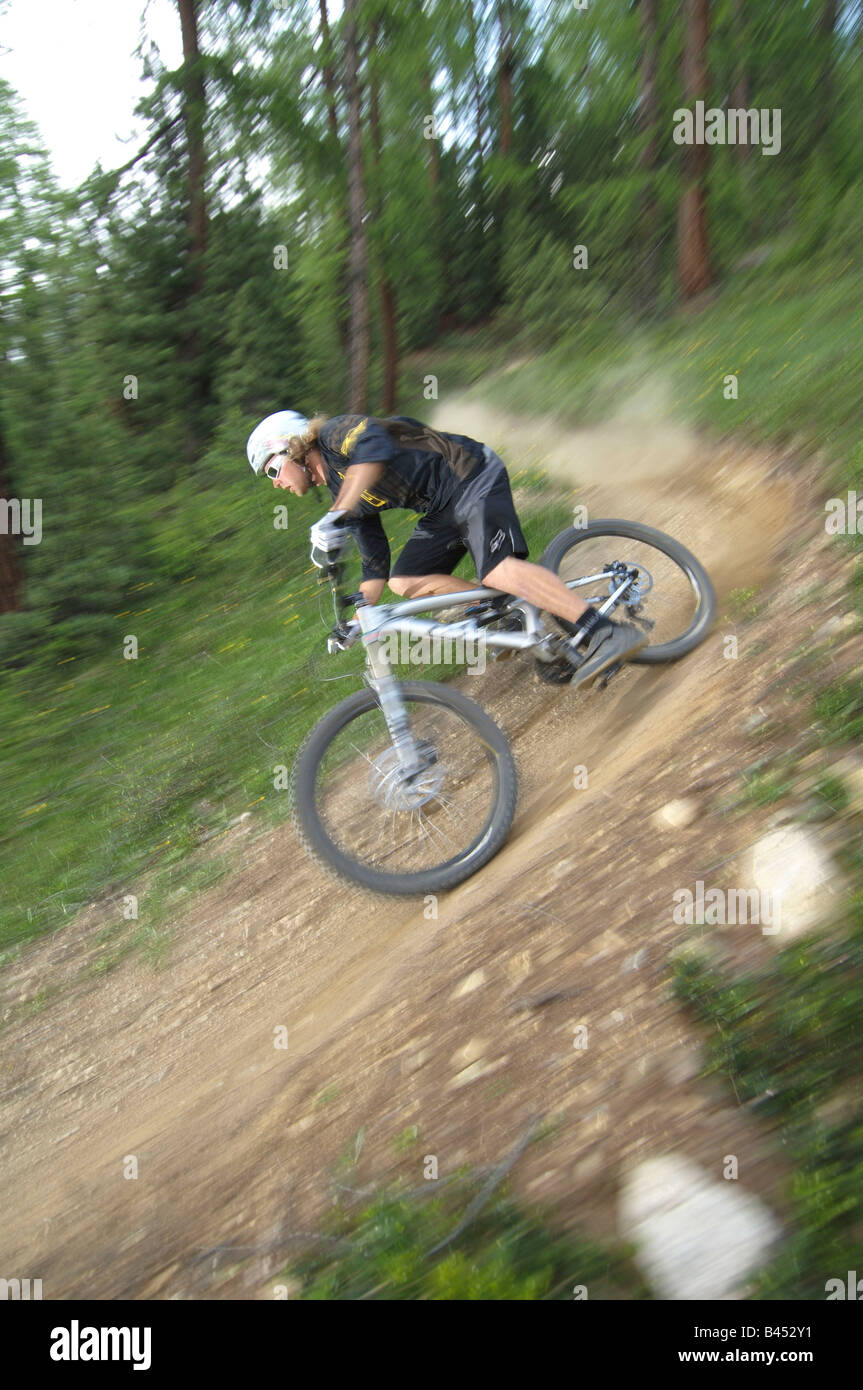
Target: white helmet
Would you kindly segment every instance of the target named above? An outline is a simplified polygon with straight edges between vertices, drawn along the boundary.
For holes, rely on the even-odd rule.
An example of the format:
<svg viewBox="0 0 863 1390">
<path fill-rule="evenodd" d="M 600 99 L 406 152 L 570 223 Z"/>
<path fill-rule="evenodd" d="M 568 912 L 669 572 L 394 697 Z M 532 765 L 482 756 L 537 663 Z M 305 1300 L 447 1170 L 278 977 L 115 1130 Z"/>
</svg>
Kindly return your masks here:
<svg viewBox="0 0 863 1390">
<path fill-rule="evenodd" d="M 286 410 L 271 414 L 259 423 L 249 436 L 246 448 L 249 463 L 256 475 L 260 475 L 268 459 L 276 452 L 277 448 L 293 436 L 303 435 L 308 427 L 308 420 L 297 412 Z"/>
</svg>

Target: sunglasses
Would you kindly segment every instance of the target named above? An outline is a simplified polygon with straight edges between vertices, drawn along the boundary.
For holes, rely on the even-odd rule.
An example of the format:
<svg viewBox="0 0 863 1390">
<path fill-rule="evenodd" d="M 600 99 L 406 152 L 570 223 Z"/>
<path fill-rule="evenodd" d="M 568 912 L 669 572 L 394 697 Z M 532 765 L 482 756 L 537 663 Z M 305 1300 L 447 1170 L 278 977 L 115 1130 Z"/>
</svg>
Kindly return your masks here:
<svg viewBox="0 0 863 1390">
<path fill-rule="evenodd" d="M 282 465 L 275 462 L 268 461 L 264 466 L 263 472 L 265 476 L 273 480 L 277 479 L 281 471 Z M 270 457 L 274 460 L 283 457 L 288 456 L 288 450 L 282 450 Z"/>
</svg>

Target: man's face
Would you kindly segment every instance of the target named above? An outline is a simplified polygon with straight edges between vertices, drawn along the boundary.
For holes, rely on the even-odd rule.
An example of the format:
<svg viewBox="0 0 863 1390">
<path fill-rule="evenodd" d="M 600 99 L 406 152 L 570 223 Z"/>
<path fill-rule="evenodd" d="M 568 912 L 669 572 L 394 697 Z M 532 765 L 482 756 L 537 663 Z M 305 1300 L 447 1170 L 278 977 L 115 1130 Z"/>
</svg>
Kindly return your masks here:
<svg viewBox="0 0 863 1390">
<path fill-rule="evenodd" d="M 271 480 L 275 488 L 286 489 L 298 496 L 302 496 L 309 490 L 311 483 L 307 473 L 303 467 L 285 455 L 281 455 L 270 460 L 267 467 L 280 464 L 281 468 L 277 477 Z M 282 442 L 274 441 L 274 450 L 285 446 Z"/>
</svg>

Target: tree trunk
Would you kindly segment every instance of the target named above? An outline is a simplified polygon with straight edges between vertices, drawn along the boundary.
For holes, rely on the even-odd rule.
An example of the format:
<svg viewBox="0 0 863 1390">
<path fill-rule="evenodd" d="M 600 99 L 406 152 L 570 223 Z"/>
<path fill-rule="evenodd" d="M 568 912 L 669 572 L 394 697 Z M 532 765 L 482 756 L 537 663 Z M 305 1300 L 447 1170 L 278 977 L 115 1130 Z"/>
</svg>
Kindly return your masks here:
<svg viewBox="0 0 863 1390">
<path fill-rule="evenodd" d="M 359 0 L 345 0 L 344 85 L 348 123 L 348 179 L 349 247 L 349 290 L 350 324 L 348 402 L 348 412 L 363 412 L 366 408 L 368 388 L 369 342 L 368 253 L 364 221 L 365 205 L 362 152 L 361 102 L 358 69 L 358 44 L 356 18 Z"/>
<path fill-rule="evenodd" d="M 17 548 L 20 543 L 14 535 L 4 527 L 0 532 L 0 612 L 16 611 L 20 608 L 21 590 L 21 570 Z M 12 500 L 13 492 L 9 475 L 4 436 L 0 427 L 0 501 Z"/>
<path fill-rule="evenodd" d="M 207 213 L 205 191 L 204 123 L 206 95 L 198 36 L 197 10 L 198 0 L 177 0 L 181 20 L 184 66 L 183 82 L 185 95 L 184 116 L 188 153 L 188 222 L 194 291 L 201 289 L 203 282 L 203 259 L 207 242 Z"/>
<path fill-rule="evenodd" d="M 384 377 L 382 391 L 382 413 L 387 416 L 395 412 L 398 383 L 398 350 L 396 304 L 392 283 L 388 276 L 382 272 L 380 280 L 380 291 L 384 354 Z"/>
<path fill-rule="evenodd" d="M 324 86 L 327 96 L 328 120 L 330 132 L 336 142 L 339 137 L 336 97 L 336 82 L 332 59 L 331 38 L 328 17 L 326 0 L 319 0 L 322 40 L 322 65 L 321 69 Z"/>
<path fill-rule="evenodd" d="M 745 0 L 734 0 L 733 15 L 734 34 L 735 78 L 730 104 L 737 109 L 749 109 L 749 82 L 747 68 L 748 49 L 747 44 L 748 31 L 745 12 Z M 739 141 L 735 146 L 735 156 L 740 166 L 751 163 L 753 147 L 748 141 Z"/>
<path fill-rule="evenodd" d="M 482 170 L 484 157 L 482 84 L 479 69 L 478 53 L 479 37 L 473 0 L 467 0 L 467 8 L 471 45 L 471 68 L 475 107 L 475 149 L 478 171 Z"/>
<path fill-rule="evenodd" d="M 382 389 L 381 414 L 386 415 L 394 414 L 397 391 L 398 359 L 396 296 L 387 268 L 388 247 L 381 245 L 378 256 L 379 289 L 381 309 L 381 321 L 384 361 L 384 377 Z M 378 79 L 376 66 L 372 62 L 369 74 L 369 113 L 372 154 L 375 172 L 375 215 L 379 224 L 383 208 L 383 196 L 381 166 L 382 144 Z M 379 27 L 376 21 L 372 26 L 371 47 L 373 52 L 377 52 Z M 436 141 L 432 140 L 431 144 L 436 147 Z M 430 77 L 427 86 L 430 91 Z"/>
<path fill-rule="evenodd" d="M 749 60 L 749 29 L 746 12 L 746 0 L 734 0 L 733 13 L 734 34 L 735 76 L 730 105 L 739 110 L 745 110 L 749 108 L 750 85 L 747 65 Z M 747 243 L 751 237 L 759 238 L 761 230 L 761 222 L 754 184 L 755 172 L 753 162 L 754 146 L 747 141 L 739 141 L 733 149 L 739 174 L 741 203 Z"/>
<path fill-rule="evenodd" d="M 320 48 L 321 76 L 327 98 L 328 126 L 331 139 L 338 154 L 340 163 L 344 162 L 338 119 L 338 98 L 336 69 L 326 0 L 319 0 L 319 8 L 322 42 Z M 337 284 L 336 325 L 343 355 L 348 357 L 350 341 L 350 321 L 343 307 L 349 296 L 347 267 L 339 269 Z M 341 243 L 341 254 L 346 255 L 349 250 L 350 240 L 345 206 L 340 203 L 338 215 L 342 230 Z"/>
<path fill-rule="evenodd" d="M 705 291 L 711 285 L 711 274 L 706 209 L 706 189 L 708 165 L 708 150 L 706 144 L 695 143 L 684 147 L 683 160 L 684 186 L 678 209 L 677 228 L 677 275 L 681 298 L 686 301 Z M 708 83 L 707 54 L 710 0 L 683 0 L 684 28 L 683 70 L 684 98 L 687 104 L 693 107 L 696 100 L 706 100 Z"/>
<path fill-rule="evenodd" d="M 187 182 L 188 195 L 187 226 L 189 241 L 188 281 L 186 325 L 182 333 L 181 356 L 189 371 L 189 384 L 194 408 L 187 413 L 183 451 L 187 462 L 194 461 L 200 450 L 200 411 L 207 397 L 208 383 L 201 362 L 200 334 L 197 319 L 197 303 L 204 286 L 204 259 L 207 243 L 207 210 L 205 188 L 205 171 L 204 129 L 206 94 L 198 35 L 198 0 L 177 0 L 181 24 L 184 62 L 182 75 L 184 95 L 183 113 L 188 159 Z"/>
<path fill-rule="evenodd" d="M 499 33 L 498 99 L 499 103 L 499 152 L 505 156 L 510 153 L 512 144 L 512 113 L 514 58 L 512 16 L 510 0 L 499 0 L 498 9 Z"/>
<path fill-rule="evenodd" d="M 639 127 L 646 140 L 638 164 L 646 177 L 646 186 L 641 196 L 640 218 L 641 234 L 645 250 L 643 261 L 643 282 L 638 291 L 639 300 L 646 305 L 656 302 L 660 283 L 660 210 L 654 183 L 659 157 L 658 46 L 658 0 L 640 0 L 641 57 L 641 100 L 639 110 Z"/>
<path fill-rule="evenodd" d="M 826 141 L 834 113 L 835 91 L 835 33 L 838 15 L 838 0 L 824 0 L 816 28 L 816 35 L 819 54 L 819 73 L 818 99 L 813 135 L 813 145 Z"/>
</svg>

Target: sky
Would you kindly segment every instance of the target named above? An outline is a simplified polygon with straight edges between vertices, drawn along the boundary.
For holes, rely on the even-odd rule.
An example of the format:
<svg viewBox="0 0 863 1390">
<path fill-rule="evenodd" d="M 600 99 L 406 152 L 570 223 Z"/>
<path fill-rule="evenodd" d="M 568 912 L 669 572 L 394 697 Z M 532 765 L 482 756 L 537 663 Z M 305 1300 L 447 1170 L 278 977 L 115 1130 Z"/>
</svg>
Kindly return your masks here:
<svg viewBox="0 0 863 1390">
<path fill-rule="evenodd" d="M 89 174 L 98 159 L 107 170 L 127 162 L 148 136 L 144 125 L 133 117 L 133 110 L 144 91 L 140 60 L 132 56 L 139 40 L 141 17 L 146 8 L 146 31 L 157 43 L 167 67 L 178 66 L 182 59 L 180 24 L 175 0 L 10 0 L 0 11 L 0 73 L 18 93 L 28 118 L 39 128 L 61 186 L 73 189 Z"/>
</svg>

